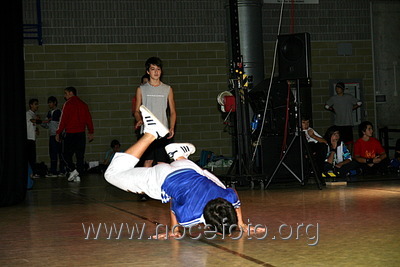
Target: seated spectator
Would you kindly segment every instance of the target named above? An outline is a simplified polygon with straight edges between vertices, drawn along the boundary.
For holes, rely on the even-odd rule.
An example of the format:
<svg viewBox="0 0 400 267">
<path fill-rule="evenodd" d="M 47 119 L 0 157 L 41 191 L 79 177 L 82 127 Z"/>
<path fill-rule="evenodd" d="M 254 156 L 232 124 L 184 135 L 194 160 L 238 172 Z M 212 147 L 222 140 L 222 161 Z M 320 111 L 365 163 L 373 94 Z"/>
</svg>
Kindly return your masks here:
<svg viewBox="0 0 400 267">
<path fill-rule="evenodd" d="M 369 174 L 375 174 L 378 170 L 382 175 L 386 173 L 389 162 L 387 155 L 384 149 L 380 143 L 376 138 L 372 137 L 373 133 L 373 128 L 372 123 L 368 121 L 363 121 L 359 126 L 359 130 L 360 138 L 356 142 L 354 146 L 354 158 L 360 165 L 364 173 Z"/>
<path fill-rule="evenodd" d="M 324 172 L 329 173 L 334 173 L 334 175 L 328 175 L 335 178 L 336 174 L 340 175 L 342 178 L 348 176 L 352 170 L 356 170 L 358 166 L 356 162 L 352 161 L 351 153 L 347 148 L 345 144 L 341 141 L 340 136 L 339 128 L 336 126 L 329 127 L 324 136 L 324 139 L 327 141 L 325 162 L 324 167 Z"/>
<path fill-rule="evenodd" d="M 397 139 L 396 143 L 395 152 L 395 158 L 399 160 L 400 160 L 400 139 Z"/>
<path fill-rule="evenodd" d="M 308 143 L 322 143 L 327 144 L 327 141 L 312 128 L 310 126 L 310 121 L 308 117 L 306 116 L 305 115 L 302 119 L 302 129 L 304 132 Z"/>
<path fill-rule="evenodd" d="M 112 140 L 110 145 L 111 149 L 109 149 L 106 153 L 105 158 L 103 162 L 100 166 L 101 166 L 101 171 L 104 172 L 107 168 L 111 162 L 116 152 L 123 152 L 121 149 L 121 145 L 119 141 L 114 139 L 115 140 Z"/>
<path fill-rule="evenodd" d="M 400 172 L 400 139 L 397 139 L 396 143 L 395 152 L 394 158 L 390 161 L 390 167 L 394 170 L 398 172 Z"/>
<path fill-rule="evenodd" d="M 305 115 L 302 119 L 302 129 L 304 133 L 312 158 L 316 164 L 317 170 L 318 173 L 322 171 L 323 170 L 323 166 L 325 155 L 325 147 L 327 143 L 328 142 L 312 128 L 310 126 L 310 122 L 309 117 Z"/>
</svg>

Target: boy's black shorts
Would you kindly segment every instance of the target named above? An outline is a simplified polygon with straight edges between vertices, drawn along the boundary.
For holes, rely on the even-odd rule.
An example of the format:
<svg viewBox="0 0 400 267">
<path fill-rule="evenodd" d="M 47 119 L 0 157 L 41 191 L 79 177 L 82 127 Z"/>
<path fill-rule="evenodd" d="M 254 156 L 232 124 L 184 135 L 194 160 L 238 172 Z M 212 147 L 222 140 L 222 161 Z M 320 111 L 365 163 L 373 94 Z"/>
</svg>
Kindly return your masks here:
<svg viewBox="0 0 400 267">
<path fill-rule="evenodd" d="M 172 139 L 167 139 L 165 136 L 164 138 L 156 140 L 149 146 L 143 155 L 142 154 L 141 160 L 153 160 L 155 164 L 159 162 L 169 163 L 170 161 L 169 157 L 165 150 L 165 146 L 166 146 L 171 143 L 172 143 Z"/>
</svg>

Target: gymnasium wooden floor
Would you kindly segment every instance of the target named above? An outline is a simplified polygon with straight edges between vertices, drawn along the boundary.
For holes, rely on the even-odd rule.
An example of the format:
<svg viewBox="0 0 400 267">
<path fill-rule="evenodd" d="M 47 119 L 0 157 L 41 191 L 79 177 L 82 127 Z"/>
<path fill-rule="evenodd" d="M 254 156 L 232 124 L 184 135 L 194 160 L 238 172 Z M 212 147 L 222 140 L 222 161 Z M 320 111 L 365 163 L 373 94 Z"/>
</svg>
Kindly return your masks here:
<svg viewBox="0 0 400 267">
<path fill-rule="evenodd" d="M 325 187 L 319 191 L 314 183 L 301 187 L 297 182 L 283 186 L 273 184 L 266 190 L 237 187 L 241 199 L 245 222 L 268 228 L 266 234 L 249 235 L 236 232 L 231 236 L 217 237 L 198 230 L 180 240 L 172 238 L 165 240 L 148 239 L 156 233 L 156 225 L 169 223 L 168 211 L 169 206 L 156 200 L 141 201 L 137 195 L 124 192 L 108 184 L 100 174 L 92 174 L 82 177 L 81 183 L 68 183 L 65 178 L 37 178 L 34 188 L 28 192 L 25 204 L 0 208 L 1 239 L 0 244 L 0 266 L 207 266 L 392 266 L 400 266 L 400 176 L 380 177 L 371 177 L 342 186 Z"/>
</svg>

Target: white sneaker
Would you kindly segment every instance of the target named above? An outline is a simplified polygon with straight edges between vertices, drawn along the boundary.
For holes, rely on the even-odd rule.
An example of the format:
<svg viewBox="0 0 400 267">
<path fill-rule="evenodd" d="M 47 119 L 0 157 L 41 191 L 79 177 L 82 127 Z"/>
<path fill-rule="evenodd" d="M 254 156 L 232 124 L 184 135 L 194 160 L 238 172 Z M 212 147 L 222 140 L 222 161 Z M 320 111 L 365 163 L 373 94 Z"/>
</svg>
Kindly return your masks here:
<svg viewBox="0 0 400 267">
<path fill-rule="evenodd" d="M 70 173 L 68 177 L 68 181 L 74 181 L 75 177 L 76 177 L 80 174 L 79 173 L 76 169 Z"/>
<path fill-rule="evenodd" d="M 80 182 L 81 181 L 79 176 L 77 176 L 74 178 L 74 182 Z"/>
<path fill-rule="evenodd" d="M 195 153 L 196 149 L 194 145 L 190 143 L 171 143 L 165 147 L 165 149 L 170 158 L 172 158 L 175 160 L 180 157 L 182 156 L 186 158 L 187 159 L 191 154 Z"/>
<path fill-rule="evenodd" d="M 140 110 L 142 114 L 144 124 L 144 128 L 143 132 L 145 133 L 149 133 L 156 137 L 156 139 L 162 138 L 162 137 L 166 136 L 169 132 L 169 131 L 159 120 L 150 110 L 145 107 L 146 106 L 140 105 Z"/>
</svg>

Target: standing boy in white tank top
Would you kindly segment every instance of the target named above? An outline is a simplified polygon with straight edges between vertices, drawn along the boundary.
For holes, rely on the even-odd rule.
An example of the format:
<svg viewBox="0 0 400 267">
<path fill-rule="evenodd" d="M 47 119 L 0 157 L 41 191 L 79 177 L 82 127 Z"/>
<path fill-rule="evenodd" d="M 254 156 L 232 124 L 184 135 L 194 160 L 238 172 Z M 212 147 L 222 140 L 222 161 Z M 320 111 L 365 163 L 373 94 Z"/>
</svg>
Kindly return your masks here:
<svg viewBox="0 0 400 267">
<path fill-rule="evenodd" d="M 169 130 L 169 135 L 165 138 L 160 139 L 153 143 L 146 151 L 142 158 L 144 161 L 144 167 L 150 167 L 155 163 L 168 162 L 169 158 L 165 151 L 165 146 L 169 144 L 174 135 L 174 129 L 176 122 L 176 111 L 173 90 L 170 86 L 161 82 L 162 70 L 162 61 L 157 57 L 151 57 L 145 62 L 146 71 L 150 77 L 149 81 L 137 88 L 136 95 L 136 105 L 134 115 L 137 121 L 135 127 L 143 126 L 143 119 L 139 108 L 142 104 L 150 109 L 154 114 Z M 167 108 L 169 108 L 169 122 L 167 116 Z"/>
</svg>

